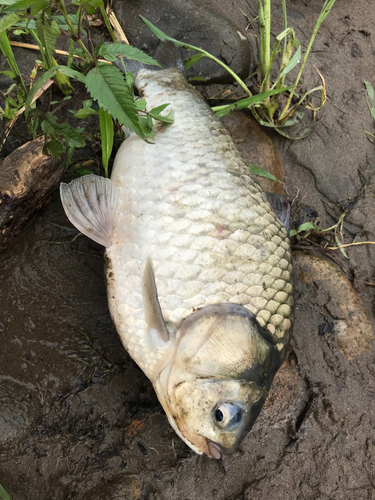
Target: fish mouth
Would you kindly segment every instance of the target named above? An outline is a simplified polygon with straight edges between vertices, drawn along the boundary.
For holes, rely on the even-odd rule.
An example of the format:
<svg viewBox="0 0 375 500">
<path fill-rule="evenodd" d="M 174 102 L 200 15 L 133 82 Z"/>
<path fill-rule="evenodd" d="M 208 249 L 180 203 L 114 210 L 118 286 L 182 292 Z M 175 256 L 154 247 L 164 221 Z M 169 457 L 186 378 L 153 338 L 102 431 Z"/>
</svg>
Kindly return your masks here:
<svg viewBox="0 0 375 500">
<path fill-rule="evenodd" d="M 222 447 L 213 441 L 207 440 L 207 444 L 209 452 L 211 456 L 211 458 L 218 459 L 216 460 L 221 459 L 223 452 Z"/>
</svg>

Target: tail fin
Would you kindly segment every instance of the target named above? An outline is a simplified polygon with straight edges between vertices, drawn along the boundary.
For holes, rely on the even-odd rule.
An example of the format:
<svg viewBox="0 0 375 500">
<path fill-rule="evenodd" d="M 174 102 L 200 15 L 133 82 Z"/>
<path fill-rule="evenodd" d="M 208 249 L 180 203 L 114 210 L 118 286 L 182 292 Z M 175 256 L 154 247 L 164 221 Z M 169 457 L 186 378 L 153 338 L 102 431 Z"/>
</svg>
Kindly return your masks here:
<svg viewBox="0 0 375 500">
<path fill-rule="evenodd" d="M 184 72 L 184 66 L 182 56 L 180 50 L 172 41 L 163 39 L 158 43 L 153 57 L 159 62 L 162 68 L 152 65 L 148 65 L 135 60 L 129 60 L 124 57 L 124 61 L 126 70 L 131 72 L 134 78 L 140 70 L 145 69 L 153 71 L 157 71 L 163 69 L 176 68 Z M 113 63 L 123 72 L 123 66 L 121 60 L 117 60 Z"/>
</svg>

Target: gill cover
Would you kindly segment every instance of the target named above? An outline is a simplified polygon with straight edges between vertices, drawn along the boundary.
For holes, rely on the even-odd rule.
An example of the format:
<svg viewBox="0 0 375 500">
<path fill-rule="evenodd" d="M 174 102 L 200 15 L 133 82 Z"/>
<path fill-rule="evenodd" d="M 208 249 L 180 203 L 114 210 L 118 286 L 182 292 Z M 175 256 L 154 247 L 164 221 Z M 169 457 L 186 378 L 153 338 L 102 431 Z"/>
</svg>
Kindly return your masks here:
<svg viewBox="0 0 375 500">
<path fill-rule="evenodd" d="M 226 303 L 207 306 L 194 313 L 183 321 L 177 331 L 176 344 L 173 356 L 154 381 L 154 386 L 166 412 L 171 425 L 187 444 L 198 453 L 204 453 L 213 458 L 220 458 L 222 452 L 230 453 L 236 450 L 241 440 L 251 429 L 263 405 L 274 376 L 282 361 L 279 353 L 268 334 L 261 328 L 254 315 L 244 307 L 234 304 Z"/>
</svg>

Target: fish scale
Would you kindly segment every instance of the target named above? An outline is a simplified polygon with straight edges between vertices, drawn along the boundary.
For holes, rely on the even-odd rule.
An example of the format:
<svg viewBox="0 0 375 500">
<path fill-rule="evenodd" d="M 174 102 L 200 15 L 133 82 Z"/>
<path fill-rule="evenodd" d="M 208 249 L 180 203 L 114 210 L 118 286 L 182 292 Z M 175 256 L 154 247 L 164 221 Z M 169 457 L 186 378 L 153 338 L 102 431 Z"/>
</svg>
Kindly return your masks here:
<svg viewBox="0 0 375 500">
<path fill-rule="evenodd" d="M 290 244 L 286 230 L 277 217 L 251 171 L 244 161 L 226 130 L 201 98 L 190 86 L 179 70 L 171 69 L 159 72 L 140 70 L 135 83 L 147 102 L 148 110 L 167 102 L 174 111 L 173 127 L 157 121 L 154 127 L 155 144 L 147 144 L 134 134 L 126 140 L 117 154 L 111 179 L 118 188 L 119 204 L 114 226 L 113 243 L 106 251 L 108 292 L 110 311 L 125 347 L 150 379 L 157 361 L 163 354 L 163 349 L 149 349 L 148 328 L 142 303 L 142 283 L 145 264 L 149 257 L 153 262 L 157 291 L 164 319 L 171 330 L 196 310 L 209 305 L 227 302 L 242 305 L 256 316 L 260 325 L 268 330 L 279 350 L 283 350 L 289 341 L 293 303 L 292 290 L 292 270 Z"/>
</svg>

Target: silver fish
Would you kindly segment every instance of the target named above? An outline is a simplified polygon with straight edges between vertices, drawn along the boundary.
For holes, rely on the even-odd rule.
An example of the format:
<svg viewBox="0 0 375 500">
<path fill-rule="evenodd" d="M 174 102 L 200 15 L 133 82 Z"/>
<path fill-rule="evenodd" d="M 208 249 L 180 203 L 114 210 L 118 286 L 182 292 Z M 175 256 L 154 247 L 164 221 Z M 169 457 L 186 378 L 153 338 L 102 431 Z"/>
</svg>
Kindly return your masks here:
<svg viewBox="0 0 375 500">
<path fill-rule="evenodd" d="M 293 303 L 291 251 L 287 232 L 224 127 L 178 69 L 170 68 L 157 71 L 139 66 L 132 69 L 138 91 L 147 100 L 148 110 L 167 102 L 174 111 L 174 123 L 169 125 L 158 122 L 154 125 L 155 144 L 147 144 L 134 134 L 124 141 L 116 156 L 111 180 L 91 175 L 61 185 L 61 198 L 68 218 L 84 234 L 105 246 L 108 298 L 111 315 L 125 348 L 151 381 L 171 425 L 179 436 L 196 452 L 216 458 L 236 450 L 241 440 L 250 430 L 263 405 L 275 373 L 285 358 L 291 334 Z M 171 49 L 166 42 L 159 51 L 167 61 Z M 174 57 L 177 66 L 181 65 L 180 58 Z"/>
</svg>

